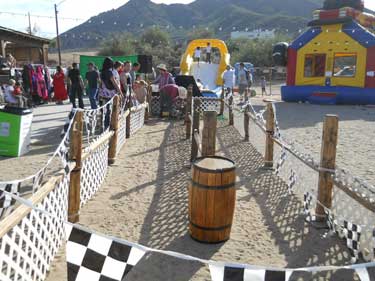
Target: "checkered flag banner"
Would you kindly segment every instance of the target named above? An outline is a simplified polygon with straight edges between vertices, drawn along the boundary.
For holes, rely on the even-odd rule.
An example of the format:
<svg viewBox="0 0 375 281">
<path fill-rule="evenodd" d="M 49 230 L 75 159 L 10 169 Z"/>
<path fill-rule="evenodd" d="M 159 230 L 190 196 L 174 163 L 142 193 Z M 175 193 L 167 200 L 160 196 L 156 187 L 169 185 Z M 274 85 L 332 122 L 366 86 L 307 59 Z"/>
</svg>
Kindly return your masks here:
<svg viewBox="0 0 375 281">
<path fill-rule="evenodd" d="M 66 223 L 65 225 L 67 240 L 66 249 L 67 261 L 68 281 L 122 281 L 131 270 L 142 258 L 146 252 L 137 247 L 131 246 L 121 242 L 112 240 L 103 236 L 85 231 L 70 224 Z"/>
<path fill-rule="evenodd" d="M 362 230 L 361 226 L 352 223 L 344 220 L 343 231 L 343 232 L 346 242 L 348 248 L 352 257 L 352 261 L 353 263 L 357 262 L 357 261 L 359 257 L 359 247 L 361 235 L 361 230 Z"/>
<path fill-rule="evenodd" d="M 327 216 L 327 224 L 331 234 L 335 234 L 334 233 L 338 234 L 338 229 L 339 227 L 338 222 L 335 218 L 331 210 L 324 208 L 326 216 Z"/>
<path fill-rule="evenodd" d="M 58 155 L 60 158 L 62 162 L 64 171 L 67 175 L 68 174 L 70 173 L 69 160 L 69 154 L 68 156 L 69 151 L 68 147 L 67 147 L 64 145 L 61 146 L 60 146 L 58 151 Z"/>
<path fill-rule="evenodd" d="M 288 281 L 293 271 L 275 271 L 259 269 L 249 269 L 245 268 L 213 265 L 209 265 L 211 276 L 212 281 Z"/>
<path fill-rule="evenodd" d="M 3 185 L 0 185 L 0 219 L 2 219 L 8 215 L 12 212 L 16 201 L 12 196 L 6 193 L 7 192 L 18 196 L 20 188 L 21 183 L 19 182 L 14 182 L 16 183 L 11 183 Z"/>
<path fill-rule="evenodd" d="M 288 185 L 288 189 L 289 193 L 292 193 L 293 189 L 293 188 L 295 185 L 297 181 L 297 177 L 296 173 L 292 168 L 291 171 L 289 178 Z"/>
<path fill-rule="evenodd" d="M 287 158 L 287 153 L 285 149 L 285 147 L 283 147 L 282 150 L 279 161 L 277 163 L 275 173 L 278 176 L 280 173 L 281 169 L 285 163 L 285 162 Z"/>
<path fill-rule="evenodd" d="M 313 199 L 313 196 L 308 192 L 307 191 L 304 195 L 304 204 L 303 202 L 304 208 L 304 213 L 308 221 L 311 221 L 315 219 L 315 215 L 314 217 L 311 213 L 311 207 Z"/>
</svg>

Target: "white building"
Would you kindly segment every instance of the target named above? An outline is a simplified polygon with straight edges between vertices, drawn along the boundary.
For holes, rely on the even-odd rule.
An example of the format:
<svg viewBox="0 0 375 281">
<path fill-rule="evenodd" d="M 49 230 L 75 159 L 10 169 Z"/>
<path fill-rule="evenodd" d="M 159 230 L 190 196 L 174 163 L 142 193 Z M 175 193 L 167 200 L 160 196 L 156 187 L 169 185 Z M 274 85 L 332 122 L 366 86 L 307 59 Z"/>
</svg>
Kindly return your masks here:
<svg viewBox="0 0 375 281">
<path fill-rule="evenodd" d="M 238 39 L 242 38 L 253 39 L 265 39 L 274 38 L 275 36 L 275 30 L 269 30 L 255 29 L 257 30 L 247 31 L 235 31 L 231 32 L 231 39 Z"/>
</svg>

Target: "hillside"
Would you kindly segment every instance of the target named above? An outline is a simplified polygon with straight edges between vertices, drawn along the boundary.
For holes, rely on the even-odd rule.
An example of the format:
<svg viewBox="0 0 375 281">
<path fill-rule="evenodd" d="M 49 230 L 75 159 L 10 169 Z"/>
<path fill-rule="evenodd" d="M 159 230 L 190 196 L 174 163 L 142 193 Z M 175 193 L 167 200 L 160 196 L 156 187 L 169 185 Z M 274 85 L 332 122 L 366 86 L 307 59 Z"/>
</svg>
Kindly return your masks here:
<svg viewBox="0 0 375 281">
<path fill-rule="evenodd" d="M 312 10 L 322 7 L 322 1 L 318 0 L 204 0 L 197 0 L 189 5 L 177 4 L 167 5 L 154 3 L 149 0 L 132 0 L 117 9 L 105 12 L 93 17 L 86 22 L 62 34 L 62 49 L 68 49 L 83 48 L 96 46 L 114 33 L 125 32 L 138 33 L 148 27 L 157 26 L 168 31 L 172 37 L 191 30 L 195 27 L 207 27 L 218 32 L 217 37 L 227 38 L 234 27 L 238 30 L 261 28 L 288 30 L 292 32 L 304 27 L 311 18 Z"/>
</svg>

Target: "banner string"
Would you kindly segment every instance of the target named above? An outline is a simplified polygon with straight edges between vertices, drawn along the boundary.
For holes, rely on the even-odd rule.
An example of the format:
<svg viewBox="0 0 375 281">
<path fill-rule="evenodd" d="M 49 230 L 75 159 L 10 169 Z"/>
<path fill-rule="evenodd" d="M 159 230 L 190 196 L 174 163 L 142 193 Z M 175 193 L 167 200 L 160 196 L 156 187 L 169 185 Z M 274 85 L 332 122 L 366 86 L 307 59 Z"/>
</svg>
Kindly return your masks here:
<svg viewBox="0 0 375 281">
<path fill-rule="evenodd" d="M 5 191 L 4 192 L 22 204 L 33 210 L 41 213 L 52 218 L 74 227 L 83 231 L 102 236 L 106 238 L 129 246 L 134 247 L 147 252 L 152 252 L 161 254 L 184 260 L 191 261 L 199 262 L 203 264 L 221 266 L 229 266 L 235 268 L 242 268 L 254 270 L 270 270 L 275 271 L 312 272 L 333 271 L 343 269 L 354 270 L 372 267 L 375 267 L 375 262 L 370 262 L 366 263 L 356 264 L 341 266 L 322 266 L 304 267 L 292 269 L 290 268 L 286 268 L 282 269 L 274 267 L 265 267 L 246 264 L 221 262 L 209 260 L 198 258 L 193 256 L 172 251 L 167 251 L 148 247 L 135 243 L 116 237 L 111 236 L 99 233 L 81 225 L 71 223 L 67 221 L 63 220 L 48 212 L 41 208 L 34 206 L 33 203 L 28 200 L 15 195 Z"/>
</svg>

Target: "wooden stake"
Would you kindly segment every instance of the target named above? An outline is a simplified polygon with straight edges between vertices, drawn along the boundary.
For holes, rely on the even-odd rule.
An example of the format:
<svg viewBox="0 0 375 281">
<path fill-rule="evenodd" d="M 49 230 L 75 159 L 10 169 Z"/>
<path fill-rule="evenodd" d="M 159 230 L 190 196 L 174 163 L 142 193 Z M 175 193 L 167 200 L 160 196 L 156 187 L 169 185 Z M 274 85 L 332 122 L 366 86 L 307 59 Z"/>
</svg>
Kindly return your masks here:
<svg viewBox="0 0 375 281">
<path fill-rule="evenodd" d="M 216 151 L 216 138 L 217 116 L 217 112 L 215 111 L 205 111 L 203 117 L 204 121 L 204 125 L 202 135 L 202 156 L 214 156 Z"/>
<path fill-rule="evenodd" d="M 334 115 L 326 115 L 324 123 L 322 141 L 321 155 L 321 159 L 320 166 L 325 169 L 334 170 L 336 166 L 336 153 L 338 138 L 338 116 Z M 330 172 L 324 171 L 320 171 L 319 174 L 318 199 L 325 207 L 330 208 L 332 207 L 332 203 L 333 179 Z M 325 217 L 324 209 L 321 205 L 317 204 L 316 209 L 316 216 L 318 221 L 324 221 Z"/>
<path fill-rule="evenodd" d="M 245 139 L 244 139 L 247 143 L 249 140 L 249 124 L 250 120 L 249 113 L 249 105 L 247 105 L 244 112 L 244 125 Z"/>
<path fill-rule="evenodd" d="M 190 119 L 192 103 L 193 91 L 193 87 L 191 84 L 188 88 L 187 100 L 185 114 L 186 135 L 186 139 L 189 139 L 191 136 L 191 119 Z"/>
<path fill-rule="evenodd" d="M 129 139 L 130 138 L 131 128 L 131 119 L 132 111 L 131 113 L 132 103 L 130 95 L 129 98 L 128 103 L 126 108 L 129 109 L 129 114 L 126 119 L 126 139 Z"/>
<path fill-rule="evenodd" d="M 274 144 L 273 137 L 275 128 L 274 111 L 272 104 L 273 103 L 268 103 L 267 106 L 267 110 L 266 131 L 266 140 L 265 161 L 265 167 L 269 168 L 273 168 L 273 162 Z"/>
<path fill-rule="evenodd" d="M 223 85 L 221 94 L 220 107 L 220 114 L 221 116 L 224 115 L 224 110 L 225 102 L 224 104 L 225 94 L 225 90 Z"/>
<path fill-rule="evenodd" d="M 76 161 L 75 167 L 72 171 L 70 175 L 69 197 L 68 208 L 68 218 L 69 222 L 74 223 L 79 222 L 80 198 L 80 183 L 82 163 L 82 143 L 83 121 L 83 112 L 78 111 L 75 116 L 74 122 L 72 127 L 71 138 L 71 143 L 70 147 L 72 148 L 70 155 L 70 159 Z"/>
<path fill-rule="evenodd" d="M 233 94 L 229 99 L 229 125 L 232 126 L 234 125 L 234 121 L 233 106 Z"/>
<path fill-rule="evenodd" d="M 113 102 L 113 106 L 112 111 L 110 128 L 114 133 L 109 143 L 108 159 L 108 163 L 111 165 L 115 163 L 117 152 L 118 131 L 119 127 L 119 120 L 120 104 L 120 100 L 119 96 L 115 96 Z"/>
<path fill-rule="evenodd" d="M 199 106 L 200 108 L 200 103 L 201 103 L 199 99 L 195 99 L 194 101 L 193 120 L 192 138 L 191 157 L 191 162 L 192 162 L 196 159 L 198 155 L 199 145 L 196 141 L 194 135 L 196 132 L 199 133 L 200 118 L 200 114 L 198 110 Z"/>
</svg>

